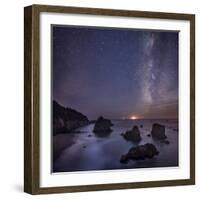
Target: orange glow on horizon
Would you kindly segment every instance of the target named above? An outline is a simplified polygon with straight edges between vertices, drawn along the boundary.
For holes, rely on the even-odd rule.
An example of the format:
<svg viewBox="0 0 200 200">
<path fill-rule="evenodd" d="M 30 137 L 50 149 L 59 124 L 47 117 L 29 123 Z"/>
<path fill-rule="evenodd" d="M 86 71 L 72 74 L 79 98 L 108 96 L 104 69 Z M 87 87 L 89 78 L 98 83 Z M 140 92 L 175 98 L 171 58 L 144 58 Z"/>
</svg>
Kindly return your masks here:
<svg viewBox="0 0 200 200">
<path fill-rule="evenodd" d="M 131 120 L 135 120 L 139 118 L 136 116 L 131 116 L 130 118 Z"/>
</svg>

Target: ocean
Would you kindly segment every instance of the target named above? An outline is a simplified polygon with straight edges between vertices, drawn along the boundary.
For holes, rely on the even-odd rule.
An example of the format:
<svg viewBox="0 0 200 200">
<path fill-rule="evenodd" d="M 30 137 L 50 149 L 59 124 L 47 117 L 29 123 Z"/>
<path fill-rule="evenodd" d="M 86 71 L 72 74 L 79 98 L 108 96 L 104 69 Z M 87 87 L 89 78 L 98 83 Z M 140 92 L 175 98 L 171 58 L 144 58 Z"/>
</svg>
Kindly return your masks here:
<svg viewBox="0 0 200 200">
<path fill-rule="evenodd" d="M 98 134 L 93 133 L 94 124 L 90 124 L 84 127 L 78 129 L 72 133 L 63 133 L 52 137 L 57 137 L 55 142 L 52 144 L 54 145 L 53 152 L 61 142 L 64 147 L 57 155 L 55 159 L 52 159 L 52 164 L 53 172 L 67 172 L 80 171 L 103 170 L 126 169 L 144 168 L 167 167 L 173 167 L 178 166 L 178 149 L 179 144 L 178 139 L 178 120 L 166 119 L 159 120 L 153 119 L 139 119 L 135 120 L 112 120 L 113 126 L 111 127 L 113 131 L 100 137 Z M 140 160 L 131 160 L 127 163 L 120 163 L 121 156 L 127 153 L 131 147 L 141 145 L 146 143 L 151 143 L 155 145 L 159 152 L 159 154 L 150 159 Z M 151 133 L 152 123 L 158 123 L 165 126 L 165 133 L 170 144 L 165 144 L 153 139 L 154 138 L 146 136 Z M 141 133 L 142 140 L 138 143 L 134 143 L 130 141 L 125 140 L 121 134 L 131 129 L 136 125 L 138 126 Z M 69 140 L 72 141 L 70 146 L 65 146 L 65 141 L 69 144 Z"/>
</svg>

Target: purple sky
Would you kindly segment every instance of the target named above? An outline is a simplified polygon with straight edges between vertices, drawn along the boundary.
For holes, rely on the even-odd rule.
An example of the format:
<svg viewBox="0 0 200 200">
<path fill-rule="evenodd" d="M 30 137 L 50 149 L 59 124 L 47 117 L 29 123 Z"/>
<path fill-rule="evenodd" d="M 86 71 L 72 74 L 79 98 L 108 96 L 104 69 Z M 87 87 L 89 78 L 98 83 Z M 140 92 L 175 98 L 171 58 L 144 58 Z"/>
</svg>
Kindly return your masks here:
<svg viewBox="0 0 200 200">
<path fill-rule="evenodd" d="M 52 26 L 53 48 L 53 64 L 52 68 L 53 90 L 53 99 L 65 107 L 69 107 L 81 112 L 86 115 L 90 119 L 95 119 L 101 115 L 110 118 L 128 118 L 131 116 L 136 116 L 142 118 L 177 118 L 178 114 L 178 32 L 149 31 L 129 29 L 101 29 L 89 27 L 84 27 Z"/>
</svg>

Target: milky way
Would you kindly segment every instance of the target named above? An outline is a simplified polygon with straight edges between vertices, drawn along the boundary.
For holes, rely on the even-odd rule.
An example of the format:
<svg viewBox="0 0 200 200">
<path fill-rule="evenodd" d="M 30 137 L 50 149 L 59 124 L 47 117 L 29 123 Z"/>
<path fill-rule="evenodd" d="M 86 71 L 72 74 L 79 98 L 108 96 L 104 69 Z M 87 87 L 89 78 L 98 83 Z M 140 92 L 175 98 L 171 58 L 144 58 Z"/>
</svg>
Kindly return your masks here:
<svg viewBox="0 0 200 200">
<path fill-rule="evenodd" d="M 126 29 L 102 29 L 87 27 L 78 27 L 54 26 L 52 30 L 53 44 L 53 63 L 52 67 L 53 93 L 53 99 L 57 100 L 62 105 L 76 109 L 87 115 L 91 119 L 95 119 L 100 115 L 111 118 L 117 118 L 130 117 L 132 114 L 142 118 L 177 118 L 178 114 L 178 32 L 153 31 Z"/>
</svg>

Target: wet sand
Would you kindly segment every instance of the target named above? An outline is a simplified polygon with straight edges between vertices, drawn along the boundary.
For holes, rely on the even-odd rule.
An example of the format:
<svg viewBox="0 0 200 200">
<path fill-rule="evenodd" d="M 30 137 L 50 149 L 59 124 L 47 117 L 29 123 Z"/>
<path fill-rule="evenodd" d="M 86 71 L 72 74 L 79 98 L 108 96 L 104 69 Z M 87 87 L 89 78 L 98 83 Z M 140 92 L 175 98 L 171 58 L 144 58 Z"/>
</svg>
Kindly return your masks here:
<svg viewBox="0 0 200 200">
<path fill-rule="evenodd" d="M 75 144 L 75 142 L 73 134 L 59 134 L 54 136 L 53 137 L 53 161 L 54 161 L 58 158 L 62 151 L 68 148 L 74 144 Z"/>
</svg>

